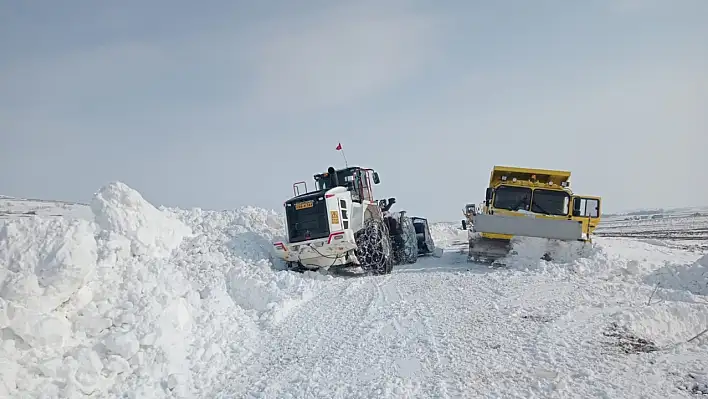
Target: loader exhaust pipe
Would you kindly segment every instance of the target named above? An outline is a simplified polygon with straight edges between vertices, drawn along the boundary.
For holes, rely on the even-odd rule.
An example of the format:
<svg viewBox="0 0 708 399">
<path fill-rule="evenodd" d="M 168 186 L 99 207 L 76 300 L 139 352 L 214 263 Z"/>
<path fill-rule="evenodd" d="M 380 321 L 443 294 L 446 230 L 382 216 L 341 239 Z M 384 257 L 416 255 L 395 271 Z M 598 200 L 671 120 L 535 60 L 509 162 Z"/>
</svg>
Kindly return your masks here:
<svg viewBox="0 0 708 399">
<path fill-rule="evenodd" d="M 336 173 L 336 171 L 334 167 L 330 166 L 327 171 L 329 175 L 330 181 L 332 185 L 332 187 L 338 187 L 339 185 L 338 177 Z"/>
</svg>

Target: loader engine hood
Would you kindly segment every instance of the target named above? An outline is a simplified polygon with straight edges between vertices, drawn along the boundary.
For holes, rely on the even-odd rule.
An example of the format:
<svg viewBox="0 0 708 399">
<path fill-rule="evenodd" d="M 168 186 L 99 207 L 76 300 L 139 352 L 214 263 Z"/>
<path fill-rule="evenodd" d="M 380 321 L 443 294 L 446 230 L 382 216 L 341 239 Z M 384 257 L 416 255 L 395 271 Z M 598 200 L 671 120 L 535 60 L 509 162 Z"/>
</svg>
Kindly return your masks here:
<svg viewBox="0 0 708 399">
<path fill-rule="evenodd" d="M 329 237 L 330 231 L 325 194 L 326 190 L 304 194 L 293 198 L 285 202 L 285 210 L 288 235 L 288 242 L 293 243 Z"/>
</svg>

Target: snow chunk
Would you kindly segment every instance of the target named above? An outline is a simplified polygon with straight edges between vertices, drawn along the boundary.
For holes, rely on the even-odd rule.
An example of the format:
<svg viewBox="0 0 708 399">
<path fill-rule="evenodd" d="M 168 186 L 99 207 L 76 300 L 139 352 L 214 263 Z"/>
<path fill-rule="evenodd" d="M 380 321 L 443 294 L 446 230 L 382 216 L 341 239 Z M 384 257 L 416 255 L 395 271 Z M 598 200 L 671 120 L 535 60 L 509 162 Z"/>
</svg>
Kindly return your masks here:
<svg viewBox="0 0 708 399">
<path fill-rule="evenodd" d="M 708 295 L 708 253 L 691 264 L 687 265 L 682 265 L 668 264 L 651 275 L 647 276 L 647 283 L 653 284 L 659 284 L 662 288 L 687 291 L 696 295 Z"/>
<path fill-rule="evenodd" d="M 94 197 L 91 203 L 91 208 L 94 212 L 96 221 L 102 229 L 119 234 L 131 240 L 131 250 L 133 255 L 146 255 L 156 257 L 166 257 L 181 244 L 184 237 L 192 234 L 191 230 L 182 222 L 157 209 L 143 198 L 139 193 L 121 182 L 114 182 L 102 188 Z"/>
<path fill-rule="evenodd" d="M 267 264 L 263 262 L 258 262 L 259 268 L 249 268 L 241 262 L 241 267 L 233 267 L 226 275 L 229 284 L 228 291 L 234 302 L 246 310 L 254 310 L 259 320 L 267 325 L 274 325 L 279 323 L 291 312 L 312 298 L 314 286 L 320 283 L 317 279 L 310 278 L 306 279 L 289 272 L 282 272 L 275 274 L 271 271 L 266 271 Z"/>
<path fill-rule="evenodd" d="M 35 348 L 49 347 L 54 349 L 64 347 L 71 333 L 71 323 L 62 315 L 55 315 L 51 313 L 70 299 L 78 291 L 95 270 L 97 258 L 96 242 L 93 236 L 93 226 L 87 220 L 46 219 L 34 217 L 7 221 L 0 231 L 0 329 L 8 329 L 25 344 Z"/>
<path fill-rule="evenodd" d="M 11 340 L 7 340 L 5 341 L 0 341 L 0 397 L 5 398 L 11 397 L 11 393 L 16 389 L 17 383 L 17 376 L 20 368 L 16 361 L 15 341 Z"/>
<path fill-rule="evenodd" d="M 700 333 L 708 324 L 708 312 L 703 304 L 694 304 L 683 302 L 664 302 L 645 307 L 624 309 L 611 316 L 616 320 L 618 325 L 624 326 L 643 338 L 651 340 L 662 346 L 684 342 Z"/>
<path fill-rule="evenodd" d="M 597 247 L 589 243 L 573 241 L 569 242 L 531 237 L 514 237 L 511 242 L 511 249 L 508 256 L 503 260 L 510 269 L 545 271 L 556 273 L 560 270 L 580 272 L 585 264 L 584 260 L 591 259 L 593 264 L 596 257 L 601 253 Z M 551 262 L 543 260 L 544 255 L 550 255 Z"/>
<path fill-rule="evenodd" d="M 45 219 L 35 217 L 31 218 L 11 220 L 4 224 L 0 230 L 0 298 L 32 311 L 46 313 L 56 308 L 71 297 L 83 284 L 86 278 L 96 268 L 97 248 L 93 234 L 94 230 L 90 222 L 83 220 L 68 221 L 64 219 Z"/>
<path fill-rule="evenodd" d="M 126 359 L 129 359 L 138 352 L 140 345 L 137 337 L 133 331 L 130 331 L 125 333 L 117 332 L 113 333 L 106 337 L 104 344 L 107 350 L 112 353 L 120 356 Z"/>
</svg>

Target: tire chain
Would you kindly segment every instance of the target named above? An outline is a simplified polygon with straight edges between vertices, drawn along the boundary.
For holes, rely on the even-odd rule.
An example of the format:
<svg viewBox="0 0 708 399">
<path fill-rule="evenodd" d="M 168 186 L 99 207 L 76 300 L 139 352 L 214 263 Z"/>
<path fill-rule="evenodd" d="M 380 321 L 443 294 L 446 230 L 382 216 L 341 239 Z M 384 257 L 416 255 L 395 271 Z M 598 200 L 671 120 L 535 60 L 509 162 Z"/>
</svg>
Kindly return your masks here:
<svg viewBox="0 0 708 399">
<path fill-rule="evenodd" d="M 415 228 L 411 219 L 407 217 L 403 217 L 402 220 L 404 235 L 404 258 L 405 262 L 409 263 L 413 263 L 416 258 L 417 260 L 418 251 L 417 236 L 415 232 Z"/>
<path fill-rule="evenodd" d="M 388 233 L 384 223 L 376 219 L 371 218 L 364 222 L 364 226 L 357 240 L 357 255 L 364 270 L 378 272 L 382 272 L 386 270 L 387 266 L 387 262 L 390 262 L 391 249 L 388 240 Z"/>
</svg>

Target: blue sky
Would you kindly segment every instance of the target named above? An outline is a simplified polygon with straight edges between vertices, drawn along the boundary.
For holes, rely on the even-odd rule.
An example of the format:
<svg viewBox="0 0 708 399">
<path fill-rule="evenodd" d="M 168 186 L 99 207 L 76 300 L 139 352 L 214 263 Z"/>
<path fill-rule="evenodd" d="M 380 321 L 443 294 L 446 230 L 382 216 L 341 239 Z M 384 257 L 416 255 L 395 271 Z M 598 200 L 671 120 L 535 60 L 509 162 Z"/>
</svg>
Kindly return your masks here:
<svg viewBox="0 0 708 399">
<path fill-rule="evenodd" d="M 460 220 L 463 204 L 482 200 L 490 170 L 495 164 L 572 170 L 575 192 L 604 196 L 606 211 L 658 206 L 708 205 L 708 188 L 701 184 L 708 169 L 708 24 L 707 0 L 500 1 L 496 2 L 403 0 L 343 2 L 151 1 L 98 2 L 69 0 L 61 2 L 4 1 L 0 5 L 0 158 L 0 194 L 85 201 L 104 184 L 117 179 L 129 184 L 155 204 L 220 209 L 253 204 L 279 210 L 292 192 L 291 184 L 344 162 L 334 147 L 341 142 L 350 163 L 375 168 L 383 179 L 376 192 L 378 197 L 398 197 L 398 208 L 437 220 Z"/>
</svg>

